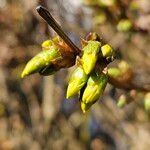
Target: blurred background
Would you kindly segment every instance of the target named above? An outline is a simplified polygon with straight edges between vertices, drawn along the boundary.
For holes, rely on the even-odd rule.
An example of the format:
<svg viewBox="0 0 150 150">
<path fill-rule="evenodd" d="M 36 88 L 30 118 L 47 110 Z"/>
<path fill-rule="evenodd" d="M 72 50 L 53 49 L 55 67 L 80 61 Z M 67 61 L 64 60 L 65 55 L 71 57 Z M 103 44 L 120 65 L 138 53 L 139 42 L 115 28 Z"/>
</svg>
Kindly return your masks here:
<svg viewBox="0 0 150 150">
<path fill-rule="evenodd" d="M 0 0 L 0 150 L 89 150 L 150 150 L 150 113 L 144 106 L 144 97 L 147 92 L 140 92 L 117 89 L 109 84 L 99 102 L 94 105 L 85 115 L 80 111 L 80 105 L 76 96 L 71 100 L 66 100 L 65 97 L 69 74 L 75 68 L 63 69 L 51 76 L 43 77 L 37 74 L 32 75 L 22 80 L 20 75 L 26 63 L 36 54 L 41 51 L 41 43 L 45 40 L 50 38 L 55 35 L 54 31 L 43 21 L 36 11 L 36 7 L 40 4 L 48 8 L 53 15 L 55 19 L 59 22 L 63 29 L 76 44 L 80 47 L 80 38 L 84 38 L 89 32 L 93 31 L 98 33 L 102 37 L 104 41 L 110 43 L 116 51 L 117 55 L 117 59 L 114 64 L 120 60 L 124 60 L 128 62 L 135 73 L 134 82 L 141 86 L 150 87 L 150 0 L 38 0 Z M 130 95 L 132 102 L 123 108 L 118 108 L 116 104 L 120 94 Z"/>
</svg>

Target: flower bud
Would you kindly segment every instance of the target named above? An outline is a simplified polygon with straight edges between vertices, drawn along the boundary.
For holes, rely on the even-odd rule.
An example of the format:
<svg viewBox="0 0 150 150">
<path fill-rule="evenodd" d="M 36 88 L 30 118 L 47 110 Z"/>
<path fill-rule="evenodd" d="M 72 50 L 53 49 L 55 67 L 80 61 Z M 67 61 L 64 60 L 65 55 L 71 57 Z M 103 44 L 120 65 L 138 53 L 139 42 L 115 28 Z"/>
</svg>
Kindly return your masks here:
<svg viewBox="0 0 150 150">
<path fill-rule="evenodd" d="M 132 68 L 130 66 L 126 61 L 122 60 L 118 65 L 118 68 L 122 71 L 120 72 L 125 73 Z"/>
<path fill-rule="evenodd" d="M 51 65 L 51 62 L 57 59 L 61 59 L 62 58 L 61 55 L 58 50 L 53 48 L 53 49 L 45 51 L 43 51 L 39 53 L 30 60 L 25 67 L 22 73 L 21 77 L 23 78 L 28 75 L 38 72 L 42 69 L 46 67 Z"/>
<path fill-rule="evenodd" d="M 42 45 L 42 49 L 45 50 L 49 50 L 53 44 L 53 41 L 51 40 L 47 40 L 43 42 Z"/>
<path fill-rule="evenodd" d="M 145 110 L 150 112 L 150 92 L 146 94 L 144 98 L 144 104 Z"/>
<path fill-rule="evenodd" d="M 117 26 L 117 30 L 120 31 L 125 32 L 129 31 L 132 27 L 132 24 L 130 20 L 126 19 L 121 19 L 123 20 L 120 20 Z"/>
<path fill-rule="evenodd" d="M 82 58 L 83 68 L 86 74 L 92 73 L 91 72 L 94 68 L 97 60 L 98 58 L 98 54 L 100 50 L 101 43 L 97 41 L 88 41 L 88 43 L 83 49 L 83 54 Z"/>
<path fill-rule="evenodd" d="M 105 45 L 101 47 L 101 49 L 103 57 L 111 57 L 113 53 L 113 49 L 112 48 L 109 44 L 105 44 Z"/>
<path fill-rule="evenodd" d="M 121 95 L 118 100 L 117 105 L 119 108 L 123 108 L 127 103 L 127 99 L 125 95 Z"/>
<path fill-rule="evenodd" d="M 93 104 L 91 103 L 85 104 L 87 103 L 81 102 L 81 109 L 84 114 Z"/>
<path fill-rule="evenodd" d="M 115 78 L 121 76 L 122 74 L 119 68 L 118 68 L 112 67 L 114 68 L 109 68 L 108 71 L 108 75 L 113 78 Z"/>
<path fill-rule="evenodd" d="M 103 92 L 107 84 L 108 80 L 108 75 L 103 73 L 102 73 L 99 75 L 98 75 L 95 73 L 94 73 L 89 77 L 86 88 L 85 89 L 82 97 L 82 101 L 86 104 L 92 104 L 96 102 L 99 98 Z"/>
<path fill-rule="evenodd" d="M 88 77 L 84 71 L 83 68 L 79 67 L 73 72 L 73 73 L 70 79 L 69 84 L 67 90 L 67 96 L 65 97 L 69 98 L 77 94 L 84 85 L 86 84 Z"/>
</svg>

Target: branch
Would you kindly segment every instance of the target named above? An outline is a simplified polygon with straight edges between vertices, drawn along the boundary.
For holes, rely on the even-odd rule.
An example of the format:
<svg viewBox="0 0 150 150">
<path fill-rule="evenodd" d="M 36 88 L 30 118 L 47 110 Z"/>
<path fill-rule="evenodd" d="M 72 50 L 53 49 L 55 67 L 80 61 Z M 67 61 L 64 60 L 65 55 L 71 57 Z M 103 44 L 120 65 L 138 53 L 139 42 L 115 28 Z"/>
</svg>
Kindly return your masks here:
<svg viewBox="0 0 150 150">
<path fill-rule="evenodd" d="M 45 7 L 40 6 L 39 5 L 36 9 L 39 14 L 48 24 L 49 25 L 53 28 L 53 29 L 65 42 L 75 53 L 76 55 L 80 53 L 81 51 L 70 39 L 64 32 L 61 27 L 55 20 L 50 13 Z"/>
</svg>

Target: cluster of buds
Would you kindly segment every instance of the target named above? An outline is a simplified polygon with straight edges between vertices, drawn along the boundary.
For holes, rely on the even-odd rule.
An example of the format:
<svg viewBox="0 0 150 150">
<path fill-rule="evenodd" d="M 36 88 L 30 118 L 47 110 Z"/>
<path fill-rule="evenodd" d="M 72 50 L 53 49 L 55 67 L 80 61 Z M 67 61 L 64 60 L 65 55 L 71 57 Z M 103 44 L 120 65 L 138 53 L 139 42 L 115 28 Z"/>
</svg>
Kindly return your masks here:
<svg viewBox="0 0 150 150">
<path fill-rule="evenodd" d="M 71 49 L 70 48 L 62 39 L 57 36 L 51 40 L 47 40 L 42 43 L 42 51 L 32 58 L 27 64 L 25 68 L 22 73 L 21 77 L 24 78 L 24 77 L 34 73 L 38 73 L 41 75 L 47 76 L 48 75 L 54 74 L 54 73 L 62 68 L 67 68 L 73 66 L 75 62 L 75 56 Z"/>
<path fill-rule="evenodd" d="M 54 30 L 59 36 L 57 36 L 51 40 L 47 40 L 42 43 L 42 51 L 35 56 L 28 62 L 23 71 L 21 77 L 24 78 L 24 77 L 34 73 L 38 73 L 45 76 L 53 74 L 62 68 L 67 68 L 75 65 L 76 61 L 76 69 L 72 74 L 68 85 L 66 98 L 70 98 L 78 94 L 80 102 L 82 111 L 85 112 L 97 101 L 102 94 L 108 82 L 118 88 L 123 89 L 129 90 L 134 89 L 145 91 L 149 91 L 149 89 L 138 86 L 132 83 L 132 80 L 134 75 L 130 66 L 125 61 L 121 61 L 118 65 L 118 67 L 107 68 L 108 64 L 114 60 L 114 56 L 115 54 L 113 48 L 108 44 L 104 44 L 98 35 L 94 33 L 90 33 L 85 40 L 81 40 L 82 47 L 82 51 L 75 45 L 63 31 L 59 25 L 51 15 L 47 9 L 41 6 L 37 6 L 37 10 L 39 14 Z M 118 30 L 122 31 L 126 31 L 132 27 L 131 23 L 127 20 L 122 20 L 118 26 Z M 131 101 L 128 99 L 127 95 L 121 95 L 118 100 L 117 107 L 123 107 Z M 150 111 L 150 104 L 149 93 L 145 95 L 145 109 Z M 109 6 L 114 4 L 115 0 L 111 0 L 107 1 L 100 0 L 99 2 L 100 4 L 104 3 Z M 88 0 L 85 2 L 93 2 L 93 6 L 97 4 L 97 1 L 92 1 Z M 136 92 L 131 92 L 131 97 L 133 98 Z"/>
<path fill-rule="evenodd" d="M 41 75 L 45 75 L 43 76 L 54 74 L 54 73 L 62 68 L 66 68 L 70 67 L 74 65 L 76 60 L 76 65 L 77 67 L 74 72 L 73 72 L 68 85 L 67 92 L 67 96 L 65 97 L 69 98 L 74 96 L 78 94 L 80 95 L 79 97 L 81 104 L 81 108 L 83 112 L 86 112 L 99 98 L 102 94 L 106 86 L 108 81 L 108 77 L 107 66 L 108 65 L 110 61 L 112 61 L 114 56 L 114 52 L 111 46 L 107 44 L 102 44 L 97 34 L 93 33 L 89 34 L 86 40 L 82 40 L 82 48 L 81 55 L 75 55 L 72 50 L 62 39 L 57 36 L 51 40 L 47 40 L 42 43 L 42 48 L 43 50 L 31 59 L 27 64 L 25 68 L 22 73 L 22 78 L 31 74 L 35 73 L 39 73 Z"/>
<path fill-rule="evenodd" d="M 69 98 L 79 94 L 79 97 L 82 111 L 85 112 L 97 101 L 102 94 L 108 82 L 108 78 L 107 65 L 109 61 L 113 59 L 114 55 L 114 52 L 111 46 L 107 44 L 102 45 L 102 43 L 98 39 L 100 38 L 94 38 L 94 34 L 89 38 L 90 40 L 82 42 L 83 44 L 82 54 L 81 58 L 77 57 L 76 65 L 77 67 L 75 70 L 71 75 L 67 90 L 67 94 L 66 97 Z"/>
</svg>

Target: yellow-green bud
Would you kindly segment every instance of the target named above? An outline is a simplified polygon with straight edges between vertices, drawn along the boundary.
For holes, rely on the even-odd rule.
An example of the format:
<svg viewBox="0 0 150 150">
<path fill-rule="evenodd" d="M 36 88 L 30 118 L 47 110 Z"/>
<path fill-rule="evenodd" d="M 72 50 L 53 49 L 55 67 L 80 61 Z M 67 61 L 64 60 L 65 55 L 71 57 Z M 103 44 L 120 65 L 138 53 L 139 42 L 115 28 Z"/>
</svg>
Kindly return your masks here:
<svg viewBox="0 0 150 150">
<path fill-rule="evenodd" d="M 123 108 L 127 103 L 127 100 L 125 95 L 121 95 L 118 100 L 117 105 L 119 108 Z"/>
<path fill-rule="evenodd" d="M 83 49 L 83 54 L 82 58 L 83 68 L 86 74 L 92 73 L 91 72 L 94 68 L 97 60 L 98 58 L 98 54 L 100 50 L 101 44 L 100 42 L 96 41 L 88 41 L 87 47 L 86 45 Z"/>
<path fill-rule="evenodd" d="M 90 103 L 87 104 L 81 101 L 81 109 L 83 113 L 84 113 L 94 104 Z"/>
<path fill-rule="evenodd" d="M 53 41 L 51 40 L 47 40 L 43 42 L 42 45 L 43 50 L 49 50 L 53 44 Z"/>
<path fill-rule="evenodd" d="M 103 7 L 107 7 L 115 5 L 116 0 L 98 0 L 98 2 L 99 6 Z"/>
<path fill-rule="evenodd" d="M 113 49 L 112 48 L 109 44 L 105 44 L 105 45 L 101 47 L 101 49 L 103 57 L 111 57 L 113 53 Z"/>
<path fill-rule="evenodd" d="M 124 32 L 128 31 L 132 28 L 132 24 L 130 20 L 126 19 L 121 19 L 123 20 L 120 20 L 117 26 L 117 30 L 119 31 L 123 31 Z"/>
<path fill-rule="evenodd" d="M 108 80 L 108 75 L 103 73 L 102 73 L 99 75 L 98 75 L 95 73 L 93 73 L 89 78 L 87 84 L 87 85 L 84 91 L 82 98 L 82 100 L 85 104 L 92 103 L 92 104 L 96 102 L 99 98 L 103 92 L 107 84 Z"/>
<path fill-rule="evenodd" d="M 109 68 L 108 71 L 108 75 L 113 78 L 114 78 L 118 77 L 122 75 L 122 73 L 119 68 L 112 67 L 114 68 Z"/>
<path fill-rule="evenodd" d="M 83 68 L 79 67 L 72 73 L 74 74 L 72 74 L 68 85 L 67 92 L 67 96 L 65 97 L 69 98 L 77 94 L 84 85 L 86 84 L 88 77 L 84 71 Z"/>
<path fill-rule="evenodd" d="M 125 61 L 121 61 L 118 65 L 118 67 L 122 73 L 126 73 L 130 68 L 129 64 Z"/>
<path fill-rule="evenodd" d="M 146 94 L 144 98 L 144 104 L 145 110 L 150 112 L 150 92 Z"/>
<path fill-rule="evenodd" d="M 23 78 L 28 75 L 38 72 L 42 69 L 46 67 L 51 65 L 51 62 L 57 59 L 62 59 L 60 52 L 56 49 L 53 48 L 53 49 L 45 51 L 43 51 L 39 53 L 30 60 L 25 67 L 22 73 L 21 77 Z"/>
</svg>

